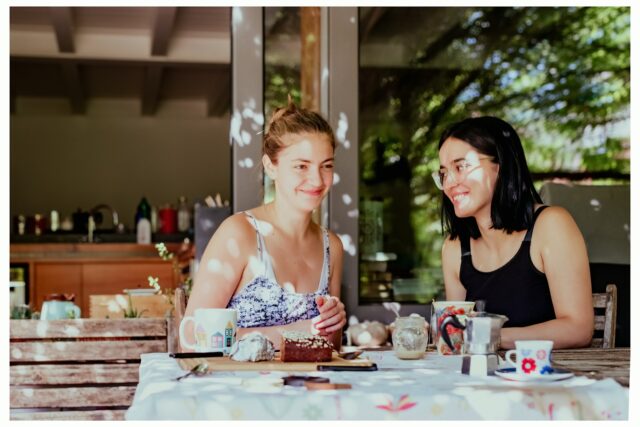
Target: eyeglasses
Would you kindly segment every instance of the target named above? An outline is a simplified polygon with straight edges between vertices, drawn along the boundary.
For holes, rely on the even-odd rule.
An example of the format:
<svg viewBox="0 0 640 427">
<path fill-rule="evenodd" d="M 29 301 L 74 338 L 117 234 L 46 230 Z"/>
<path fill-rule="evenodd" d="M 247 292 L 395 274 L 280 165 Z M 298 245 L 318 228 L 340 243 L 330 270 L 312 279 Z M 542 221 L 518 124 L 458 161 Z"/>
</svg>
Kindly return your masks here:
<svg viewBox="0 0 640 427">
<path fill-rule="evenodd" d="M 453 163 L 453 170 L 450 170 L 443 168 L 438 171 L 433 172 L 432 176 L 437 188 L 440 190 L 444 190 L 444 185 L 451 176 L 455 177 L 457 182 L 458 179 L 464 179 L 473 170 L 480 166 L 479 162 L 483 160 L 491 160 L 494 158 L 488 156 L 484 157 L 477 158 L 477 164 L 466 159 L 460 159 L 454 162 Z"/>
</svg>

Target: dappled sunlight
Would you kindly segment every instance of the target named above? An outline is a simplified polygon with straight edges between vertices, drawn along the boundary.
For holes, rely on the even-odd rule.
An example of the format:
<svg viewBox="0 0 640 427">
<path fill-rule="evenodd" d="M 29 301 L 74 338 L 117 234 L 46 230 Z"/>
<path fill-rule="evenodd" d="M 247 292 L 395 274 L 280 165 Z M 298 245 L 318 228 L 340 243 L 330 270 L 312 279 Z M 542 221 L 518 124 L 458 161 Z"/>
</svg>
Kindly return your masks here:
<svg viewBox="0 0 640 427">
<path fill-rule="evenodd" d="M 339 183 L 340 181 L 340 175 L 336 172 L 334 172 L 333 177 L 333 185 L 335 185 Z"/>
<path fill-rule="evenodd" d="M 359 215 L 359 210 L 357 209 L 352 209 L 354 210 L 350 210 L 347 212 L 347 216 L 350 218 L 357 218 Z"/>
<path fill-rule="evenodd" d="M 79 336 L 80 332 L 78 328 L 74 326 L 66 326 L 64 330 L 65 335 L 69 336 L 70 337 L 75 337 Z"/>
<path fill-rule="evenodd" d="M 350 141 L 346 140 L 346 135 L 349 128 L 349 125 L 347 116 L 344 112 L 340 112 L 339 116 L 338 125 L 335 131 L 336 138 L 341 145 L 346 149 L 350 149 Z"/>
<path fill-rule="evenodd" d="M 283 289 L 287 292 L 291 293 L 295 293 L 296 291 L 294 286 L 293 283 L 289 282 L 285 282 L 283 285 Z"/>
<path fill-rule="evenodd" d="M 231 9 L 232 11 L 232 25 L 237 26 L 243 23 L 244 19 L 243 13 L 243 9 L 239 7 L 235 7 Z"/>
<path fill-rule="evenodd" d="M 226 246 L 229 253 L 232 257 L 236 258 L 240 256 L 240 249 L 236 239 L 235 238 L 231 238 L 227 240 L 227 242 Z"/>
<path fill-rule="evenodd" d="M 274 226 L 270 223 L 256 218 L 255 222 L 257 223 L 257 228 L 256 230 L 256 226 L 253 221 L 251 221 L 248 217 L 247 220 L 257 232 L 264 236 L 269 236 L 273 234 L 274 230 Z"/>
<path fill-rule="evenodd" d="M 58 342 L 53 343 L 56 350 L 63 351 L 68 347 L 68 343 L 66 342 L 62 342 L 58 341 Z"/>
<path fill-rule="evenodd" d="M 128 303 L 124 296 L 125 295 L 118 294 L 120 295 L 116 295 L 115 300 L 120 307 L 123 308 L 124 308 L 128 307 Z"/>
<path fill-rule="evenodd" d="M 22 395 L 26 397 L 31 398 L 34 396 L 34 391 L 32 388 L 28 388 L 26 389 L 22 389 L 21 391 Z"/>
<path fill-rule="evenodd" d="M 232 116 L 230 123 L 230 133 L 231 137 L 230 144 L 234 144 L 234 140 L 238 145 L 242 146 L 242 139 L 240 134 L 242 122 L 242 118 L 240 112 L 237 110 L 235 110 Z"/>
<path fill-rule="evenodd" d="M 45 337 L 47 334 L 49 323 L 46 321 L 39 321 L 36 328 L 36 333 L 38 337 Z"/>
<path fill-rule="evenodd" d="M 347 205 L 351 204 L 352 200 L 351 196 L 347 194 L 343 194 L 342 197 L 342 201 L 343 201 L 345 205 Z"/>
<path fill-rule="evenodd" d="M 248 268 L 254 277 L 261 275 L 263 273 L 264 267 L 262 263 L 255 255 L 250 255 L 248 261 Z"/>
<path fill-rule="evenodd" d="M 516 391 L 502 393 L 498 399 L 494 391 L 480 389 L 476 389 L 469 387 L 458 387 L 453 390 L 453 394 L 464 397 L 471 408 L 477 412 L 482 419 L 508 419 L 510 413 L 510 409 L 514 402 L 522 401 L 524 396 L 521 393 Z"/>
<path fill-rule="evenodd" d="M 222 264 L 220 260 L 216 259 L 212 259 L 207 262 L 207 270 L 214 273 L 218 273 L 222 271 Z"/>
<path fill-rule="evenodd" d="M 252 159 L 250 158 L 246 158 L 238 161 L 238 165 L 242 168 L 252 168 L 254 164 Z"/>
<path fill-rule="evenodd" d="M 601 208 L 601 202 L 597 199 L 591 199 L 590 201 L 590 205 L 593 209 L 594 211 L 598 212 Z"/>
<path fill-rule="evenodd" d="M 338 236 L 342 242 L 343 246 L 345 252 L 352 256 L 356 256 L 356 247 L 351 236 L 347 234 L 338 234 Z"/>
<path fill-rule="evenodd" d="M 46 350 L 45 346 L 41 343 L 35 343 L 32 349 L 33 354 L 33 359 L 37 361 L 43 361 L 48 360 L 46 353 L 45 349 Z"/>
</svg>

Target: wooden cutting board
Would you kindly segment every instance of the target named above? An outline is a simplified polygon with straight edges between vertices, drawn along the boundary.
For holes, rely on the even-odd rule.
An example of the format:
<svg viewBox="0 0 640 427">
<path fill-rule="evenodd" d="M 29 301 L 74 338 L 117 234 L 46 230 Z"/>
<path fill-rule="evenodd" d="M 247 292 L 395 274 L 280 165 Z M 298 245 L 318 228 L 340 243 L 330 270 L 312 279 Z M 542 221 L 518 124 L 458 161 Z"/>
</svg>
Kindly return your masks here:
<svg viewBox="0 0 640 427">
<path fill-rule="evenodd" d="M 183 370 L 188 371 L 198 364 L 203 363 L 208 363 L 208 372 L 219 371 L 317 371 L 318 365 L 343 366 L 371 367 L 374 363 L 367 359 L 344 360 L 335 354 L 330 362 L 281 362 L 278 355 L 272 361 L 248 362 L 243 362 L 235 361 L 227 357 L 200 358 L 176 359 Z"/>
</svg>

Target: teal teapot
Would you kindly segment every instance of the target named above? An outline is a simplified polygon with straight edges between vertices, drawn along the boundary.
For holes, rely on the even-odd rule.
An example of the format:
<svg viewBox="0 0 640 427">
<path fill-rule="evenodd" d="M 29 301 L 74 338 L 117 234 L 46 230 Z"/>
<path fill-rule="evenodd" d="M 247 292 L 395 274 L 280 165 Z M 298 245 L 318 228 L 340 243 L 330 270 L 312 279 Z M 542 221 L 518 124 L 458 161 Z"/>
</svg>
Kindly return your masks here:
<svg viewBox="0 0 640 427">
<path fill-rule="evenodd" d="M 81 314 L 80 308 L 73 302 L 75 295 L 73 294 L 49 294 L 45 302 L 43 302 L 40 320 L 50 320 L 69 319 L 80 318 Z"/>
</svg>

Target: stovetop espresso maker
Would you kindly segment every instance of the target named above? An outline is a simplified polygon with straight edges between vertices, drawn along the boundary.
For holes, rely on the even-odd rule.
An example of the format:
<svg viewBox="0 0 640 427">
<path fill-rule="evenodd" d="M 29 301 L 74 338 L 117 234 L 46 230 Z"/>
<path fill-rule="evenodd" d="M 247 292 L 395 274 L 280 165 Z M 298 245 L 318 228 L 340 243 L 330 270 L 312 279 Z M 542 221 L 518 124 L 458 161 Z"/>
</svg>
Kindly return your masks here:
<svg viewBox="0 0 640 427">
<path fill-rule="evenodd" d="M 443 320 L 440 330 L 442 337 L 449 347 L 453 348 L 447 329 L 449 325 L 464 330 L 463 357 L 461 372 L 468 375 L 477 376 L 493 375 L 494 371 L 499 367 L 497 351 L 500 346 L 500 334 L 502 326 L 508 319 L 506 316 L 488 313 L 484 311 L 485 301 L 480 300 L 475 303 L 476 311 L 467 316 L 464 324 L 454 314 Z"/>
</svg>

